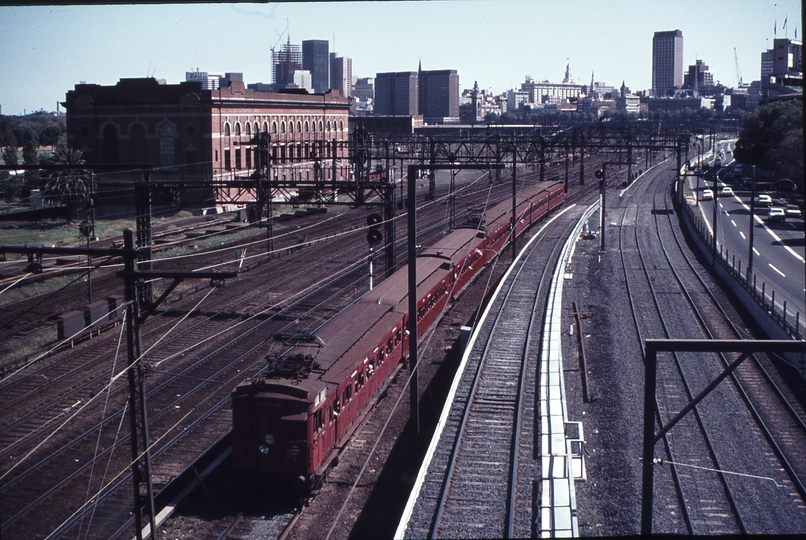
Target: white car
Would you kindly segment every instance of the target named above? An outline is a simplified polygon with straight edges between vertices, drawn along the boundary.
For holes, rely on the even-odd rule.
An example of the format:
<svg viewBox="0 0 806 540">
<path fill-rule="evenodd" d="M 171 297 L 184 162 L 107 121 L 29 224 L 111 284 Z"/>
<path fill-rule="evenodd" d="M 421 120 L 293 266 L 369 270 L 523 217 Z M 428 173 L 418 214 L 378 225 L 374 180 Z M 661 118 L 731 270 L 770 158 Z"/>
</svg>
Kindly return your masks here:
<svg viewBox="0 0 806 540">
<path fill-rule="evenodd" d="M 785 213 L 787 217 L 793 217 L 800 218 L 802 215 L 802 213 L 798 206 L 793 204 L 787 204 L 785 207 Z"/>
<path fill-rule="evenodd" d="M 732 188 L 727 186 L 726 186 L 722 188 L 721 192 L 721 196 L 731 196 L 734 194 Z"/>
<path fill-rule="evenodd" d="M 768 212 L 768 221 L 773 222 L 784 222 L 786 219 L 786 214 L 784 209 L 779 207 L 771 207 Z"/>
<path fill-rule="evenodd" d="M 704 189 L 700 198 L 702 200 L 713 200 L 714 194 L 712 190 L 710 189 Z"/>
<path fill-rule="evenodd" d="M 768 207 L 772 205 L 772 201 L 771 196 L 764 194 L 759 194 L 757 200 L 757 205 L 760 206 L 764 206 Z"/>
</svg>

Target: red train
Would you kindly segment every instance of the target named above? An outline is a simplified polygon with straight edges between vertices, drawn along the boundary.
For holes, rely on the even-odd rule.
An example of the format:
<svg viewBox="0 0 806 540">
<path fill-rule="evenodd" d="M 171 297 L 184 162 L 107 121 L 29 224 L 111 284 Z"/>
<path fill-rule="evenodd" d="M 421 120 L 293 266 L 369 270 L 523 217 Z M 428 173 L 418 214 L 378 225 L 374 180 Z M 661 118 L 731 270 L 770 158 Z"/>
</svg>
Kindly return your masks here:
<svg viewBox="0 0 806 540">
<path fill-rule="evenodd" d="M 298 490 L 311 490 L 322 480 L 333 459 L 347 441 L 377 394 L 408 351 L 408 306 L 407 267 L 403 267 L 356 302 L 331 319 L 313 335 L 292 346 L 282 357 L 269 359 L 269 368 L 259 376 L 239 384 L 232 392 L 233 426 L 233 461 L 236 468 L 252 473 L 262 473 Z M 444 308 L 508 242 L 512 203 L 510 198 L 487 210 L 479 229 L 458 229 L 422 252 L 417 259 L 418 335 L 424 334 L 440 315 Z M 517 234 L 521 233 L 544 214 L 562 204 L 565 195 L 561 182 L 545 182 L 522 191 L 517 200 Z"/>
</svg>

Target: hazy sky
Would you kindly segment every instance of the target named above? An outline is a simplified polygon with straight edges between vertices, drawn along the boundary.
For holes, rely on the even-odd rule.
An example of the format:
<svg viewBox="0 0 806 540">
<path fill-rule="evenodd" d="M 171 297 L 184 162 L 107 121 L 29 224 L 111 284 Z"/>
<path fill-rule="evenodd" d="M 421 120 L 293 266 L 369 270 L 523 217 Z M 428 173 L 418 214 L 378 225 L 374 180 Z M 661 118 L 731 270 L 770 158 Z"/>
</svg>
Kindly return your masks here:
<svg viewBox="0 0 806 540">
<path fill-rule="evenodd" d="M 292 2 L 172 5 L 168 4 L 0 7 L 0 103 L 3 115 L 43 109 L 51 111 L 79 81 L 110 85 L 122 78 L 153 76 L 177 84 L 194 68 L 213 73 L 242 72 L 246 83 L 271 81 L 271 50 L 288 26 L 292 43 L 310 39 L 330 40 L 330 51 L 353 58 L 353 76 L 373 78 L 378 71 L 415 71 L 420 61 L 424 70 L 458 69 L 461 88 L 471 88 L 474 81 L 498 94 L 521 84 L 527 76 L 561 83 L 568 62 L 576 82 L 588 84 L 593 70 L 596 81 L 619 87 L 623 81 L 634 91 L 651 88 L 651 49 L 653 32 L 680 29 L 684 38 L 684 67 L 703 59 L 716 79 L 729 86 L 737 85 L 734 46 L 744 82 L 760 79 L 760 54 L 771 46 L 776 26 L 778 37 L 803 38 L 800 0 L 438 0 L 409 2 Z"/>
</svg>

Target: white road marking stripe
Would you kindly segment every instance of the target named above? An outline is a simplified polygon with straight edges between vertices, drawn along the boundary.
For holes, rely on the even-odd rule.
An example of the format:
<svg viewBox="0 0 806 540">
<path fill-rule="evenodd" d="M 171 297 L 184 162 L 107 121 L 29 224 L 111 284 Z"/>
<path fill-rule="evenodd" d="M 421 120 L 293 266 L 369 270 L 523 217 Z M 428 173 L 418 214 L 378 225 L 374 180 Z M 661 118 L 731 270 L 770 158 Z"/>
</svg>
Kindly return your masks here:
<svg viewBox="0 0 806 540">
<path fill-rule="evenodd" d="M 785 274 L 775 267 L 773 264 L 769 263 L 769 265 L 772 269 L 778 273 L 783 277 L 786 277 Z"/>
</svg>

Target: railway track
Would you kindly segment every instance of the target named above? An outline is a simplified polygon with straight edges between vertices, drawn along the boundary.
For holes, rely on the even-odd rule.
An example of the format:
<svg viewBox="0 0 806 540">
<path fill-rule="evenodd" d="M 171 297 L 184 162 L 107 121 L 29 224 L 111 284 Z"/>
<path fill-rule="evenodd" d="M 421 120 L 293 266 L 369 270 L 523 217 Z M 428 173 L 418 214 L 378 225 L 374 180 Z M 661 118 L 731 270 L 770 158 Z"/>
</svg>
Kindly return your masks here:
<svg viewBox="0 0 806 540">
<path fill-rule="evenodd" d="M 665 496 L 656 498 L 654 532 L 678 534 L 793 534 L 803 532 L 805 491 L 799 479 L 805 472 L 803 454 L 806 436 L 802 403 L 776 373 L 787 366 L 756 357 L 739 368 L 733 378 L 719 386 L 667 435 L 655 455 L 665 463 L 654 491 Z M 734 322 L 738 317 L 715 282 L 698 268 L 684 247 L 668 191 L 669 175 L 658 175 L 653 181 L 639 185 L 624 204 L 619 231 L 619 248 L 636 331 L 640 343 L 649 338 L 702 339 L 744 339 L 751 337 Z M 679 411 L 737 355 L 731 354 L 682 353 L 665 356 L 659 364 L 656 414 L 661 425 Z M 676 505 L 665 498 L 675 493 Z M 759 368 L 766 364 L 765 378 Z"/>
<path fill-rule="evenodd" d="M 582 211 L 582 207 L 575 207 L 545 229 L 513 266 L 489 308 L 456 389 L 444 427 L 405 534 L 409 538 L 426 537 L 518 537 L 534 535 L 534 501 L 537 494 L 536 479 L 540 477 L 540 463 L 534 458 L 538 442 L 535 430 L 537 403 L 536 389 L 541 331 L 551 273 L 568 236 Z"/>
<path fill-rule="evenodd" d="M 56 433 L 53 427 L 62 420 L 62 404 L 86 406 L 75 396 L 104 381 L 112 369 L 112 355 L 93 345 L 85 348 L 102 364 L 93 364 L 87 356 L 73 355 L 71 363 L 59 364 L 56 357 L 28 380 L 56 375 L 54 385 L 21 384 L 14 378 L 3 381 L 8 417 L 27 417 L 8 426 L 3 443 L 3 533 L 13 536 L 22 531 L 42 538 L 49 532 L 71 535 L 92 529 L 91 535 L 108 535 L 119 527 L 131 497 L 126 442 L 124 386 L 120 381 L 109 387 L 109 393 L 81 411 L 82 423 Z M 313 327 L 323 314 L 322 305 L 344 303 L 345 299 L 337 300 L 320 292 L 318 300 L 297 308 L 297 312 L 255 323 L 251 332 L 234 342 L 227 338 L 217 350 L 210 344 L 199 359 L 197 354 L 178 355 L 200 339 L 200 334 L 209 337 L 214 322 L 228 323 L 226 302 L 215 308 L 208 304 L 203 324 L 187 320 L 187 326 L 174 332 L 176 339 L 166 340 L 149 352 L 149 364 L 157 366 L 161 359 L 176 359 L 170 370 L 153 368 L 148 395 L 154 480 L 157 487 L 167 482 L 185 464 L 229 428 L 228 400 L 231 387 L 261 364 L 266 351 L 266 336 L 277 332 L 264 326 L 284 317 L 297 322 L 308 317 Z M 160 314 L 164 321 L 145 342 L 152 345 L 178 318 L 188 313 L 195 300 L 188 298 L 183 306 L 174 306 Z M 251 301 L 256 308 L 279 301 L 260 297 L 244 302 L 244 296 L 232 294 L 230 300 L 236 297 L 239 319 Z M 365 275 L 365 270 L 358 270 L 359 280 L 352 276 L 335 288 L 353 293 Z M 22 468 L 17 465 L 19 457 L 44 442 Z M 340 251 L 336 265 L 344 265 L 347 253 Z M 39 398 L 45 395 L 61 396 L 43 403 Z M 236 281 L 223 290 L 233 293 Z M 300 253 L 300 257 L 312 255 L 309 248 Z M 307 265 L 306 277 L 310 280 L 312 267 Z M 279 275 L 289 278 L 294 274 L 280 271 Z M 99 474 L 100 469 L 109 470 L 111 474 Z M 76 501 L 87 501 L 76 509 Z M 109 346 L 117 340 L 110 335 Z M 283 260 L 292 265 L 292 257 Z"/>
</svg>

